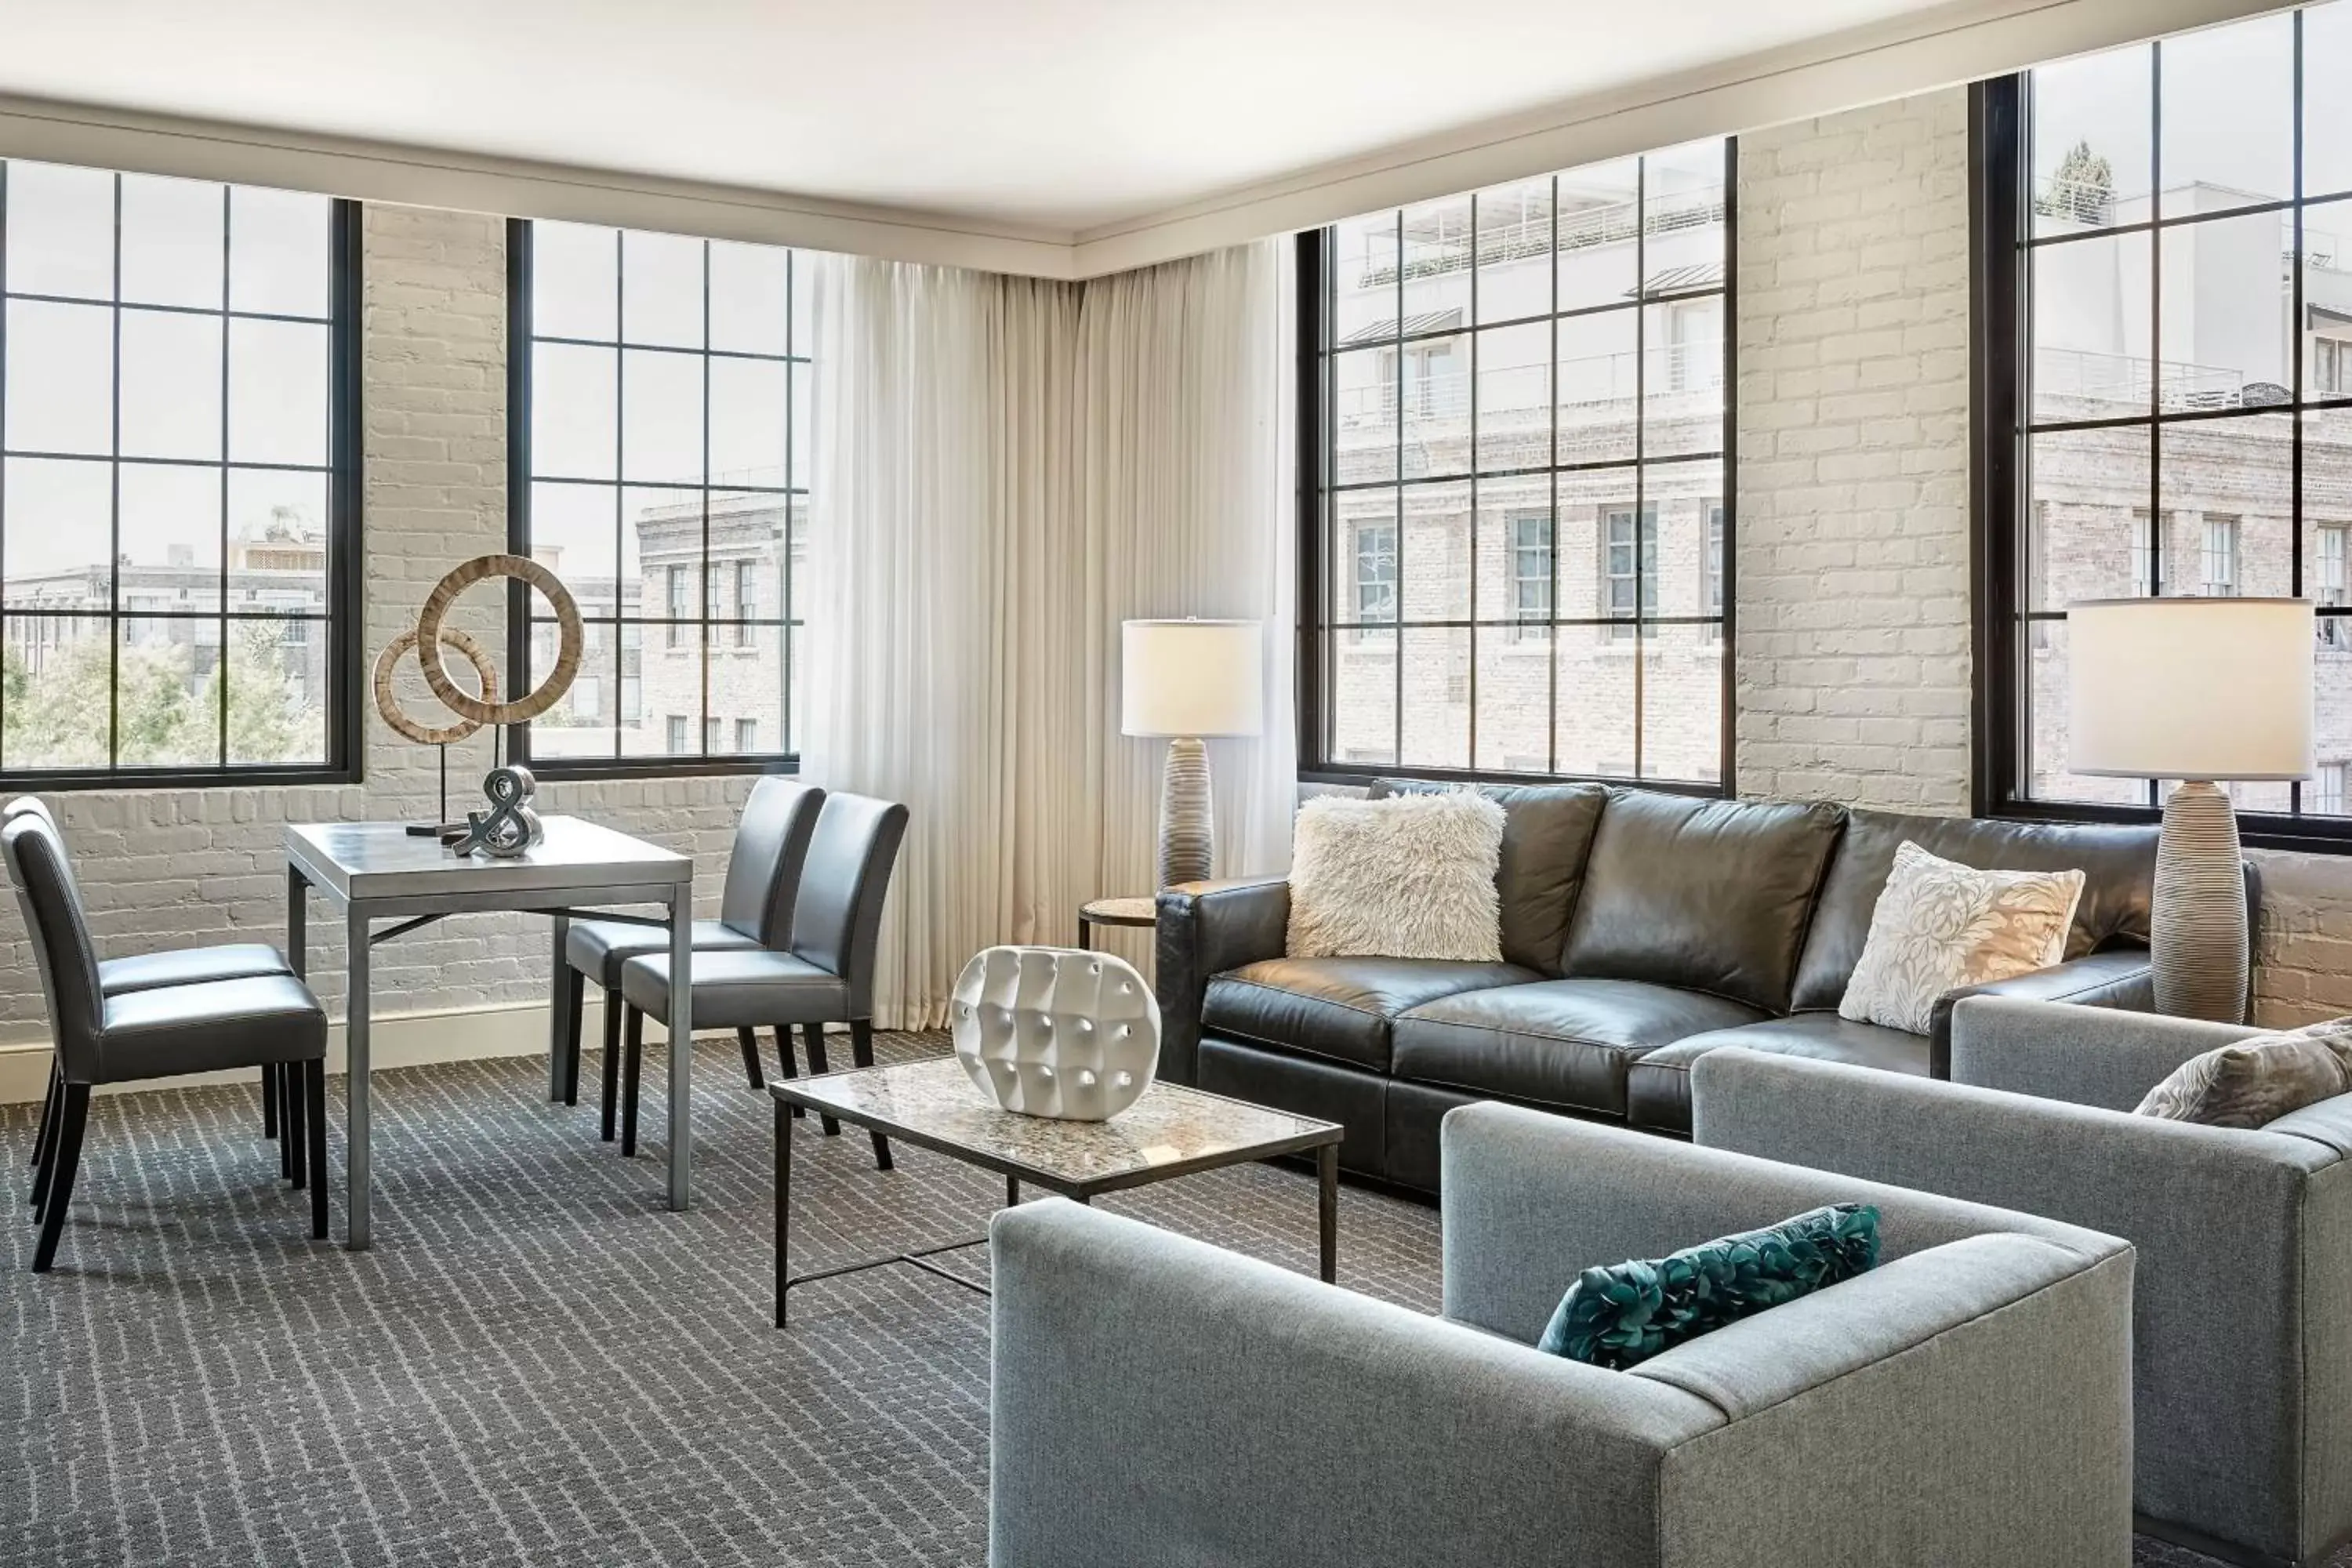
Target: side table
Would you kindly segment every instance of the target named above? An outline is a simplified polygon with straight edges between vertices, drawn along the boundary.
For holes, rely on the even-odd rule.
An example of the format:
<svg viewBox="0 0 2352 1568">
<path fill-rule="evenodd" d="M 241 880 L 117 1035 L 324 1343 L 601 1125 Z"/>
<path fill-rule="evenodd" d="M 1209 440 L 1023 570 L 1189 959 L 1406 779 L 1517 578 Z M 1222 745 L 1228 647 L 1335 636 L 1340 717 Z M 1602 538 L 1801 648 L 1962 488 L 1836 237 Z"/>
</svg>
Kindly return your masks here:
<svg viewBox="0 0 2352 1568">
<path fill-rule="evenodd" d="M 1092 900 L 1081 905 L 1077 916 L 1077 947 L 1083 951 L 1092 951 L 1093 929 L 1097 927 L 1150 928 L 1156 924 L 1156 894 L 1138 897 L 1113 897 Z"/>
</svg>

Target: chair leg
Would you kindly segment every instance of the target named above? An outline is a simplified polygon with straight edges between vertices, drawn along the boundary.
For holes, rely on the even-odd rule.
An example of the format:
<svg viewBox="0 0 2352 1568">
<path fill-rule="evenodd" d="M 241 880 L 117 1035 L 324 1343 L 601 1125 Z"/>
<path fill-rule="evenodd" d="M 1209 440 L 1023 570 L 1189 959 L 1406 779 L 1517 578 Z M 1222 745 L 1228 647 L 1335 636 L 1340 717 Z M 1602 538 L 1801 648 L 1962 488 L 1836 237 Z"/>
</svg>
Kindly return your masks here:
<svg viewBox="0 0 2352 1568">
<path fill-rule="evenodd" d="M 604 993 L 603 1014 L 602 1097 L 602 1141 L 611 1142 L 614 1139 L 622 1020 L 624 1003 L 618 991 L 607 989 Z"/>
<path fill-rule="evenodd" d="M 280 1177 L 290 1181 L 295 1178 L 297 1158 L 292 1123 L 292 1104 L 295 1084 L 292 1075 L 283 1063 L 275 1066 L 278 1103 L 277 1122 L 280 1157 Z"/>
<path fill-rule="evenodd" d="M 298 1065 L 289 1063 L 280 1068 L 289 1089 L 284 1114 L 285 1143 L 289 1152 L 291 1185 L 298 1192 L 306 1186 L 308 1170 L 304 1084 Z"/>
<path fill-rule="evenodd" d="M 798 1077 L 791 1028 L 779 1025 L 773 1030 L 779 1060 L 779 1075 L 785 1079 Z M 802 1105 L 794 1104 L 790 1107 L 792 1117 L 804 1119 L 805 1110 Z"/>
<path fill-rule="evenodd" d="M 562 1004 L 566 1010 L 563 1041 L 562 1084 L 563 1102 L 567 1107 L 577 1106 L 583 1025 L 585 976 L 567 964 L 561 981 Z"/>
<path fill-rule="evenodd" d="M 758 1091 L 765 1087 L 762 1075 L 756 1033 L 751 1027 L 740 1027 L 737 1031 L 750 1088 Z"/>
<path fill-rule="evenodd" d="M 85 1132 L 90 1089 L 85 1084 L 66 1084 L 61 1099 L 57 1142 L 51 1157 L 49 1179 L 41 1215 L 41 1228 L 32 1268 L 37 1274 L 50 1269 L 69 1204 Z"/>
<path fill-rule="evenodd" d="M 264 1064 L 261 1069 L 261 1092 L 265 1138 L 276 1139 L 279 1134 L 278 1115 L 280 1108 L 279 1068 L 277 1064 Z"/>
<path fill-rule="evenodd" d="M 854 1065 L 862 1068 L 874 1067 L 871 1019 L 853 1019 L 850 1023 Z M 877 1171 L 888 1172 L 894 1168 L 887 1138 L 880 1131 L 873 1131 L 871 1137 Z"/>
<path fill-rule="evenodd" d="M 308 1162 L 311 1204 L 311 1233 L 313 1239 L 325 1239 L 329 1233 L 329 1183 L 327 1172 L 327 1140 L 323 1061 L 315 1059 L 302 1065 L 304 1093 L 308 1108 Z"/>
<path fill-rule="evenodd" d="M 803 1040 L 813 1075 L 823 1075 L 829 1070 L 825 1056 L 822 1025 L 812 1023 L 802 1025 Z M 820 1117 L 824 1136 L 837 1136 L 840 1131 L 838 1121 L 831 1116 Z"/>
<path fill-rule="evenodd" d="M 622 1118 L 621 1152 L 624 1158 L 633 1158 L 635 1152 L 643 1037 L 645 1014 L 632 1006 L 625 1011 L 622 1100 Z"/>
<path fill-rule="evenodd" d="M 49 1154 L 55 1143 L 58 1109 L 64 1087 L 60 1070 L 54 1064 L 34 1148 L 32 1164 L 35 1173 L 27 1202 L 37 1207 Z"/>
</svg>

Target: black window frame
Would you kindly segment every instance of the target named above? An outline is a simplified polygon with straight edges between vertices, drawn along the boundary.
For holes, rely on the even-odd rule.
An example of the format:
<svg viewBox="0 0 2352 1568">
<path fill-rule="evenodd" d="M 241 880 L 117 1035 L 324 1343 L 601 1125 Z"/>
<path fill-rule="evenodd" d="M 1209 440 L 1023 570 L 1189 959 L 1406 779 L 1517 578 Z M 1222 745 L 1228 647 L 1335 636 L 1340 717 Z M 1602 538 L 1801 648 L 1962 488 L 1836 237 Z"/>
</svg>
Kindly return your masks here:
<svg viewBox="0 0 2352 1568">
<path fill-rule="evenodd" d="M 330 198 L 330 247 L 327 497 L 327 578 L 323 613 L 296 616 L 233 610 L 227 602 L 227 554 L 222 558 L 223 603 L 217 615 L 123 610 L 119 562 L 109 609 L 72 612 L 77 617 L 105 621 L 119 668 L 121 624 L 141 619 L 218 620 L 224 632 L 220 658 L 226 666 L 228 626 L 241 622 L 316 622 L 325 626 L 328 642 L 323 697 L 326 758 L 319 763 L 237 763 L 228 760 L 228 679 L 220 685 L 219 761 L 213 763 L 49 768 L 9 766 L 0 745 L 0 786 L 14 791 L 259 787 L 357 784 L 364 779 L 362 662 L 359 647 L 363 631 L 362 563 L 362 207 L 355 199 Z M 123 302 L 119 288 L 110 302 L 118 345 L 124 309 L 218 317 L 225 326 L 235 319 L 315 321 L 235 308 L 225 296 L 219 310 Z M 223 444 L 217 460 L 152 459 L 110 455 L 111 465 L 165 462 L 176 467 L 284 468 L 283 465 L 232 462 L 226 431 L 232 410 L 223 396 Z M 5 365 L 7 330 L 6 159 L 0 157 L 0 367 Z M 131 171 L 92 167 L 115 182 L 114 263 L 119 279 L 121 265 L 121 179 Z M 119 748 L 120 668 L 110 679 L 110 752 Z M 5 427 L 7 390 L 5 369 L 0 369 L 0 427 Z M 225 217 L 223 237 L 225 292 L 232 230 Z M 5 490 L 0 490 L 0 539 L 6 527 Z M 5 726 L 5 689 L 0 689 L 0 728 Z"/>
<path fill-rule="evenodd" d="M 2026 580 L 2033 547 L 2028 449 L 2032 430 L 2030 273 L 2033 250 L 2027 72 L 1976 81 L 1969 89 L 1971 312 L 1970 510 L 1973 685 L 1971 805 L 1977 816 L 2032 821 L 2150 824 L 2159 820 L 2158 783 L 2149 782 L 2146 805 L 2039 799 L 2026 793 L 2031 757 L 2030 704 L 2022 689 L 2035 631 L 2063 618 L 2063 611 L 2032 611 Z M 2352 410 L 2352 395 L 2315 395 L 2306 389 L 2309 359 L 2301 347 L 2303 268 L 2290 267 L 2291 383 L 2288 401 L 2259 409 L 2161 411 L 2153 390 L 2149 410 L 2089 425 L 2144 426 L 2152 431 L 2206 419 L 2284 415 L 2293 429 L 2289 526 L 2291 596 L 2305 596 L 2308 585 L 2303 455 L 2307 412 Z M 2352 854 L 2352 818 L 2300 815 L 2308 783 L 2289 784 L 2294 814 L 2242 809 L 2237 813 L 2242 842 L 2251 847 Z M 2222 220 L 2284 213 L 2294 223 L 2294 255 L 2304 254 L 2304 212 L 2352 193 L 2303 191 L 2305 68 L 2304 13 L 2290 12 L 2294 30 L 2293 195 L 2227 209 Z M 2150 457 L 2150 496 L 2134 514 L 2148 525 L 2133 542 L 2136 592 L 2165 570 L 2157 543 L 2172 537 L 2159 447 Z M 2151 186 L 2161 187 L 2163 41 L 2150 41 Z M 2149 219 L 2102 227 L 2098 235 L 2149 233 L 2214 218 L 2152 210 Z M 2160 309 L 2162 246 L 2151 242 L 2152 310 Z M 2352 634 L 2352 605 L 2316 616 Z M 2315 646 L 2340 646 L 2315 628 Z M 2062 430 L 2084 422 L 2048 422 Z M 2242 554 L 2235 571 L 2242 588 Z"/>
<path fill-rule="evenodd" d="M 1637 366 L 1646 361 L 1648 311 L 1681 300 L 1715 299 L 1721 300 L 1723 430 L 1716 452 L 1648 456 L 1640 431 L 1648 411 L 1637 380 L 1633 458 L 1622 461 L 1554 463 L 1545 470 L 1557 476 L 1620 468 L 1631 476 L 1634 505 L 1642 504 L 1644 470 L 1682 461 L 1717 461 L 1721 468 L 1720 491 L 1701 500 L 1724 513 L 1721 616 L 1640 616 L 1634 624 L 1637 642 L 1648 627 L 1696 624 L 1706 630 L 1701 645 L 1719 648 L 1721 679 L 1717 775 L 1713 781 L 1638 775 L 1642 700 L 1636 679 L 1634 773 L 1483 769 L 1476 765 L 1476 659 L 1470 659 L 1470 767 L 1344 762 L 1330 754 L 1329 649 L 1339 636 L 1387 635 L 1433 624 L 1403 619 L 1402 574 L 1394 588 L 1396 612 L 1381 625 L 1335 625 L 1331 609 L 1339 572 L 1354 578 L 1355 542 L 1342 538 L 1332 479 L 1335 433 L 1332 373 L 1339 344 L 1330 282 L 1336 229 L 1326 226 L 1295 236 L 1297 507 L 1296 743 L 1300 782 L 1358 786 L 1381 776 L 1503 784 L 1596 782 L 1709 798 L 1737 795 L 1737 482 L 1738 454 L 1738 137 L 1723 137 L 1723 275 L 1719 289 L 1651 290 L 1648 272 L 1637 252 L 1633 313 Z M 1516 638 L 1535 624 L 1552 628 L 1603 625 L 1606 617 L 1559 619 L 1559 574 L 1574 568 L 1560 560 L 1559 507 L 1553 507 L 1554 615 L 1542 623 L 1521 623 L 1515 614 L 1495 614 L 1478 622 L 1481 628 Z M 1402 404 L 1405 395 L 1402 353 L 1413 345 L 1407 333 L 1392 348 L 1400 353 L 1392 395 Z M 1560 310 L 1530 320 L 1555 321 L 1618 306 Z M 1493 323 L 1433 329 L 1428 335 L 1467 334 Z M 1475 461 L 1459 480 L 1475 487 Z M 1645 243 L 1649 225 L 1637 218 L 1635 233 Z M 1404 518 L 1395 523 L 1400 552 Z M 1554 212 L 1556 278 L 1559 217 Z"/>
<path fill-rule="evenodd" d="M 706 236 L 679 235 L 705 244 L 705 342 L 698 351 L 629 342 L 616 310 L 614 351 L 653 348 L 696 355 L 705 363 L 706 457 L 709 439 L 708 365 L 712 358 L 780 359 L 785 363 L 785 484 L 772 491 L 784 507 L 776 614 L 753 621 L 716 615 L 721 560 L 713 554 L 711 499 L 718 494 L 745 492 L 750 487 L 718 484 L 707 468 L 698 485 L 672 487 L 697 490 L 705 500 L 700 568 L 704 586 L 699 616 L 681 622 L 652 616 L 642 604 L 635 616 L 622 614 L 619 584 L 615 584 L 611 710 L 616 727 L 627 722 L 629 691 L 635 687 L 638 723 L 651 722 L 644 689 L 644 660 L 656 628 L 664 628 L 664 647 L 685 647 L 681 635 L 690 626 L 700 631 L 701 718 L 686 715 L 688 740 L 700 739 L 703 749 L 622 756 L 534 756 L 530 724 L 509 727 L 512 755 L 542 779 L 691 777 L 799 773 L 798 752 L 732 752 L 709 749 L 713 654 L 756 645 L 758 632 L 772 630 L 778 638 L 780 668 L 779 722 L 787 740 L 795 727 L 792 686 L 798 636 L 807 626 L 793 583 L 793 507 L 808 504 L 807 475 L 797 474 L 793 434 L 802 390 L 797 368 L 814 363 L 813 348 L 788 335 L 782 357 L 710 349 L 708 339 L 708 246 L 717 242 Z M 529 557 L 533 479 L 530 445 L 532 345 L 538 341 L 531 323 L 532 219 L 509 218 L 507 225 L 509 550 Z M 508 661 L 517 692 L 532 684 L 530 588 L 512 581 L 508 593 Z M 792 247 L 769 247 L 788 253 L 785 317 L 791 334 L 798 331 L 797 292 L 803 286 L 804 253 Z M 617 468 L 612 484 L 624 490 L 630 487 Z M 665 714 L 664 744 L 675 739 Z M 615 271 L 616 297 L 625 279 Z"/>
</svg>

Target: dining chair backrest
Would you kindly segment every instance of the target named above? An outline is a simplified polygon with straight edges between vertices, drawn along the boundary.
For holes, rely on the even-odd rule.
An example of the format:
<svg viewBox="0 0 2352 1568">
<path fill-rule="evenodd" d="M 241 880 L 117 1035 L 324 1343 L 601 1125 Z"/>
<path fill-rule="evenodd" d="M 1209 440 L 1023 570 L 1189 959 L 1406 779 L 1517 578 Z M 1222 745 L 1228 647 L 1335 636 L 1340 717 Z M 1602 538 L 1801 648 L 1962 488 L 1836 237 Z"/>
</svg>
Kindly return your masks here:
<svg viewBox="0 0 2352 1568">
<path fill-rule="evenodd" d="M 824 799 L 809 850 L 792 926 L 791 952 L 848 982 L 852 1019 L 870 1016 L 876 952 L 884 904 L 909 815 L 904 805 L 835 792 Z"/>
<path fill-rule="evenodd" d="M 72 879 L 62 840 L 45 814 L 25 812 L 9 818 L 0 827 L 0 851 L 16 890 L 41 975 L 60 1067 L 68 1082 L 92 1082 L 98 1068 L 98 1038 L 103 1015 L 96 951 Z"/>
<path fill-rule="evenodd" d="M 794 903 L 824 795 L 823 788 L 772 775 L 760 778 L 747 799 L 734 837 L 722 893 L 720 922 L 772 949 L 783 949 L 789 942 Z"/>
<path fill-rule="evenodd" d="M 85 908 L 79 885 L 78 876 L 73 868 L 69 850 L 66 848 L 62 828 L 51 809 L 39 797 L 27 795 L 15 798 L 0 808 L 0 824 L 11 821 L 21 815 L 32 815 L 46 824 L 52 837 L 57 841 L 65 864 L 67 883 L 77 908 Z"/>
</svg>

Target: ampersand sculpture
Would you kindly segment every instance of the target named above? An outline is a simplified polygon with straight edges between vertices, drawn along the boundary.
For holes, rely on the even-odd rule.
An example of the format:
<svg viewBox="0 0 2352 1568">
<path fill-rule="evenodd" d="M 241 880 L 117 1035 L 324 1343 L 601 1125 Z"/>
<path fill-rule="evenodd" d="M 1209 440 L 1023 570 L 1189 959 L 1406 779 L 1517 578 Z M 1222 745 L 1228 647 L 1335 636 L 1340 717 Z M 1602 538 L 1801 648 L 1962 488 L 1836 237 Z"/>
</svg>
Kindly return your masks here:
<svg viewBox="0 0 2352 1568">
<path fill-rule="evenodd" d="M 492 769 L 484 778 L 484 792 L 491 803 L 490 810 L 467 812 L 468 830 L 450 847 L 459 857 L 469 857 L 478 850 L 495 858 L 519 858 L 543 840 L 544 829 L 532 805 L 536 782 L 528 768 L 517 763 Z"/>
</svg>

